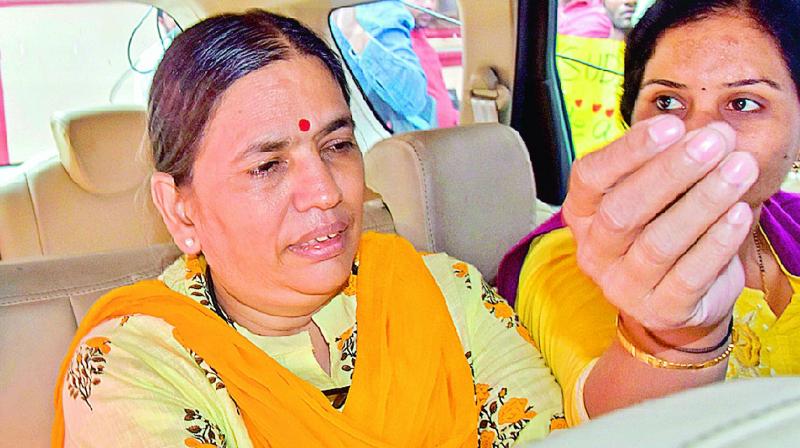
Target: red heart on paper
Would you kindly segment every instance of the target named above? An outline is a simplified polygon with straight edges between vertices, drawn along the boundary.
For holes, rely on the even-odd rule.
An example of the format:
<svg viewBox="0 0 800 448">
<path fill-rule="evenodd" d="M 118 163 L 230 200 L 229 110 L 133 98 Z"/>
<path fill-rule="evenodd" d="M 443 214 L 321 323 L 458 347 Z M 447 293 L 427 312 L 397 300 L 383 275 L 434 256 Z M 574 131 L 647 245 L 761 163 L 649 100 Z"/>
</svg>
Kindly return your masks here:
<svg viewBox="0 0 800 448">
<path fill-rule="evenodd" d="M 598 112 L 601 108 L 601 104 L 593 104 L 592 108 L 593 112 Z"/>
<path fill-rule="evenodd" d="M 614 109 L 606 109 L 605 113 L 607 117 L 611 118 L 614 112 Z"/>
<path fill-rule="evenodd" d="M 575 100 L 575 103 L 577 107 L 581 107 L 581 106 L 583 102 L 583 100 L 581 99 L 577 99 L 579 100 Z"/>
</svg>

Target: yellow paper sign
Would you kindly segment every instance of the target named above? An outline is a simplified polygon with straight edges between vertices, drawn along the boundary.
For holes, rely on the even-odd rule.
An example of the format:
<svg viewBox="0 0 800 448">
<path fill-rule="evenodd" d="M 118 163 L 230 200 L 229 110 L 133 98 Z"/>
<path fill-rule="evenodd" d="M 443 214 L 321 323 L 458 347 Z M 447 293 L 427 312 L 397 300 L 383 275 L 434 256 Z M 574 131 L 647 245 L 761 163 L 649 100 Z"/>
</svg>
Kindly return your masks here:
<svg viewBox="0 0 800 448">
<path fill-rule="evenodd" d="M 624 61 L 624 43 L 617 40 L 579 37 L 568 35 L 558 35 L 556 46 L 557 64 L 563 94 L 570 123 L 574 148 L 577 159 L 622 135 L 625 129 L 618 107 L 623 77 L 619 75 L 591 67 L 578 61 L 581 61 L 622 74 Z"/>
</svg>

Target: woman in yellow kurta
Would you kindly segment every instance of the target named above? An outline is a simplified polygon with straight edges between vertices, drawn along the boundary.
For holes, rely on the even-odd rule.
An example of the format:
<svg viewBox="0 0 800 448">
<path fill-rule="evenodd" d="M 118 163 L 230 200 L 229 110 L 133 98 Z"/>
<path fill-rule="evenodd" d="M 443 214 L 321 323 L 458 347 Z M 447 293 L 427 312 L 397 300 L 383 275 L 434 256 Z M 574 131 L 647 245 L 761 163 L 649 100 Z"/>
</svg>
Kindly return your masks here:
<svg viewBox="0 0 800 448">
<path fill-rule="evenodd" d="M 176 446 L 196 447 L 335 446 L 467 446 L 498 447 L 541 438 L 562 421 L 561 391 L 510 306 L 490 289 L 473 267 L 442 254 L 422 255 L 401 237 L 361 233 L 364 178 L 361 153 L 356 144 L 344 74 L 335 54 L 315 35 L 296 21 L 260 11 L 209 18 L 176 37 L 155 74 L 149 104 L 149 127 L 155 170 L 151 182 L 152 197 L 183 256 L 157 279 L 114 290 L 95 304 L 82 323 L 62 367 L 56 398 L 53 446 L 107 447 Z"/>
<path fill-rule="evenodd" d="M 800 47 L 800 26 L 795 19 L 800 13 L 800 4 L 792 1 L 674 0 L 657 2 L 628 37 L 621 113 L 634 126 L 625 144 L 611 147 L 576 163 L 564 214 L 567 229 L 559 216 L 519 244 L 501 267 L 500 293 L 517 298 L 516 307 L 563 388 L 567 418 L 571 424 L 638 400 L 616 387 L 622 381 L 642 389 L 650 389 L 653 396 L 723 378 L 800 374 L 800 197 L 777 190 L 800 151 Z"/>
</svg>

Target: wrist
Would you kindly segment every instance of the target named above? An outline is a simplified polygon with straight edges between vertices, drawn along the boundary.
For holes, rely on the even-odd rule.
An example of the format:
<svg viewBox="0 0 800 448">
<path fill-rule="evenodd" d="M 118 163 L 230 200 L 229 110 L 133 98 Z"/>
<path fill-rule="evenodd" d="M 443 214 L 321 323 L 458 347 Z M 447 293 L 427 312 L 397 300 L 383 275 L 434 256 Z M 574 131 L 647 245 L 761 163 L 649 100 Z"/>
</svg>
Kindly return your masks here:
<svg viewBox="0 0 800 448">
<path fill-rule="evenodd" d="M 628 315 L 620 312 L 619 323 L 620 327 L 635 346 L 648 353 L 671 362 L 684 363 L 692 363 L 701 362 L 720 354 L 726 351 L 730 340 L 731 320 L 725 319 L 711 326 L 701 327 L 690 327 L 667 330 L 650 330 Z"/>
</svg>

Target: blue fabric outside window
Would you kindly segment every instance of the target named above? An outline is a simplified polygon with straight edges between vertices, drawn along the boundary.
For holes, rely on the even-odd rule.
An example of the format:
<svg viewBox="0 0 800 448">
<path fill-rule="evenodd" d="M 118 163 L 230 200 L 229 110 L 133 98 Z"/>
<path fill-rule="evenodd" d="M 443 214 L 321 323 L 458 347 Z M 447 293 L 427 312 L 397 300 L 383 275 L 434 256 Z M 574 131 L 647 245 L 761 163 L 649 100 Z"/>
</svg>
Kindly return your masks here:
<svg viewBox="0 0 800 448">
<path fill-rule="evenodd" d="M 427 92 L 427 80 L 417 55 L 413 52 L 410 35 L 415 23 L 412 14 L 399 1 L 385 1 L 376 3 L 355 6 L 356 19 L 362 27 L 372 38 L 360 54 L 356 54 L 347 40 L 335 24 L 331 25 L 332 33 L 353 76 L 360 86 L 365 96 L 384 123 L 395 133 L 407 131 L 431 129 L 437 127 L 435 100 Z"/>
</svg>

